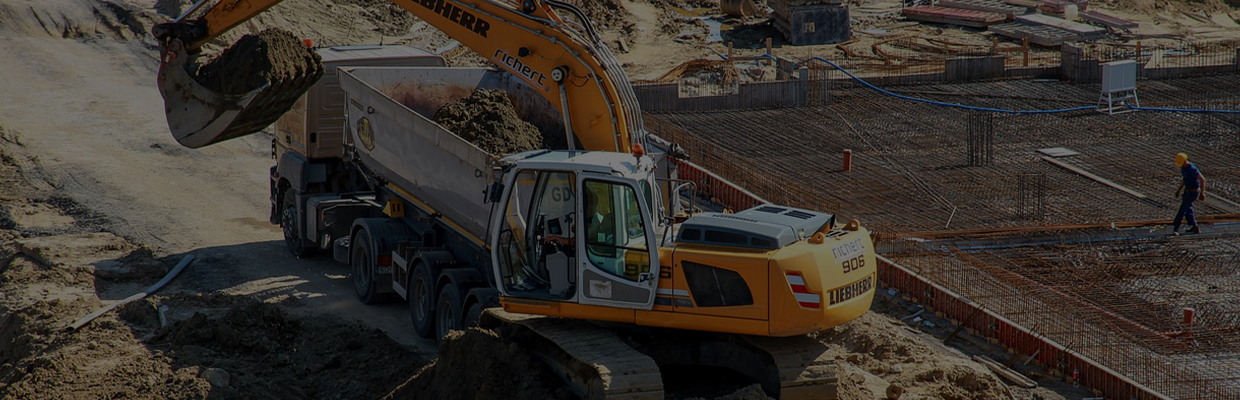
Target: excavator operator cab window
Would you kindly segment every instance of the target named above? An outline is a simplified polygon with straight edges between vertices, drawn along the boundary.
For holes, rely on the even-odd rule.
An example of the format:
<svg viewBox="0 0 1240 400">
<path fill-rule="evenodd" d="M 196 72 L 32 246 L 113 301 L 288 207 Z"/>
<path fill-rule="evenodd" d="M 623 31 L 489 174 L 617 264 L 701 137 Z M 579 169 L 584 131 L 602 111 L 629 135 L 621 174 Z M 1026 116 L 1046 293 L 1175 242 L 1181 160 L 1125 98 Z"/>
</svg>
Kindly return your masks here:
<svg viewBox="0 0 1240 400">
<path fill-rule="evenodd" d="M 504 203 L 504 211 L 497 246 L 499 256 L 498 261 L 502 275 L 504 285 L 509 288 L 525 281 L 524 274 L 529 267 L 528 256 L 528 247 L 525 233 L 529 225 L 525 218 L 528 211 L 536 177 L 535 173 L 531 171 L 522 171 L 514 178 L 508 199 Z"/>
<path fill-rule="evenodd" d="M 632 186 L 617 184 L 611 182 L 586 180 L 583 207 L 585 252 L 585 256 L 591 265 L 603 271 L 630 281 L 638 281 L 640 275 L 650 272 L 649 250 L 647 243 L 645 223 L 641 214 L 638 195 Z"/>
<path fill-rule="evenodd" d="M 576 220 L 575 174 L 570 172 L 525 170 L 518 174 L 505 209 L 505 216 L 499 239 L 499 260 L 503 273 L 505 289 L 510 292 L 529 297 L 555 299 L 567 299 L 573 297 L 576 278 L 573 267 L 576 254 L 574 249 Z"/>
</svg>

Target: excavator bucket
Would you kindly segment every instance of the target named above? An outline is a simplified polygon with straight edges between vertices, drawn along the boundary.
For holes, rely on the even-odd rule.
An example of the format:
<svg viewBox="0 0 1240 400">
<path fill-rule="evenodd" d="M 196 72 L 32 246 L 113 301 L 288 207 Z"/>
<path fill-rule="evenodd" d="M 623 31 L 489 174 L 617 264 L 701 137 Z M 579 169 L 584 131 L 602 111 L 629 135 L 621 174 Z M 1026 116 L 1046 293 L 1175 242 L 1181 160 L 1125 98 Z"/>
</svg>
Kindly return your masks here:
<svg viewBox="0 0 1240 400">
<path fill-rule="evenodd" d="M 197 148 L 258 132 L 275 122 L 322 76 L 324 69 L 318 54 L 287 32 L 271 30 L 255 35 L 247 35 L 209 63 L 198 68 L 180 40 L 174 39 L 167 41 L 162 52 L 157 85 L 164 100 L 168 125 L 175 139 L 185 147 Z"/>
</svg>

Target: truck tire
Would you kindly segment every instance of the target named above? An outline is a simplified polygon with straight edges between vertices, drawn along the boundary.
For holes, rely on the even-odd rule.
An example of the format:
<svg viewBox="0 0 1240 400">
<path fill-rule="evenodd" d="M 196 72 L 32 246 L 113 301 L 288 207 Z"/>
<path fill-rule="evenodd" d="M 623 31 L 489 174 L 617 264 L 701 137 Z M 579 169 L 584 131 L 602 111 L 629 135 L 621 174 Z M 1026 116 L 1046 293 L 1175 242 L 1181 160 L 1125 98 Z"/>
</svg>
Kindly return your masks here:
<svg viewBox="0 0 1240 400">
<path fill-rule="evenodd" d="M 286 189 L 281 196 L 281 218 L 280 220 L 286 246 L 289 252 L 296 258 L 301 258 L 310 255 L 315 248 L 313 244 L 303 239 L 297 227 L 298 216 L 296 204 L 296 197 L 291 189 Z"/>
<path fill-rule="evenodd" d="M 435 295 L 433 294 L 434 280 L 430 273 L 430 269 L 424 262 L 418 262 L 414 267 L 411 275 L 408 290 L 409 313 L 416 333 L 423 338 L 431 338 L 434 333 L 435 317 Z"/>
<path fill-rule="evenodd" d="M 374 278 L 376 257 L 370 235 L 367 230 L 363 229 L 358 231 L 351 241 L 351 252 L 350 263 L 351 264 L 356 297 L 364 304 L 376 304 L 391 301 L 393 293 L 377 293 L 377 284 Z"/>
<path fill-rule="evenodd" d="M 462 329 L 466 329 L 478 326 L 482 312 L 482 306 L 478 303 L 474 303 L 468 307 L 464 314 L 461 324 Z"/>
<path fill-rule="evenodd" d="M 456 286 L 451 284 L 443 286 L 439 294 L 436 310 L 436 336 L 437 342 L 442 342 L 443 340 L 451 330 L 462 330 L 461 317 L 463 313 L 462 306 L 461 297 Z"/>
</svg>

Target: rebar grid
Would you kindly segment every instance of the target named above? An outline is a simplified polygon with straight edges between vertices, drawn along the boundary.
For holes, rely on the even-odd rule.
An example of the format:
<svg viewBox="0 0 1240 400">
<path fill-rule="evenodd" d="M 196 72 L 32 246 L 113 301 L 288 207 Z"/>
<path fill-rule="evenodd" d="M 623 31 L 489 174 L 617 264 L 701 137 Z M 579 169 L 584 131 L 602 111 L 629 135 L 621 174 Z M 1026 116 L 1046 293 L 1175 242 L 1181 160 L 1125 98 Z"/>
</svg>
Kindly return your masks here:
<svg viewBox="0 0 1240 400">
<path fill-rule="evenodd" d="M 1233 212 L 1213 198 L 1240 199 L 1240 116 L 1140 112 L 1116 115 L 1081 112 L 1062 115 L 994 115 L 993 163 L 983 166 L 968 166 L 968 112 L 883 97 L 866 90 L 833 90 L 830 105 L 795 109 L 661 114 L 647 118 L 651 131 L 688 148 L 695 162 L 774 202 L 841 213 L 880 233 L 876 245 L 896 253 L 898 262 L 999 314 L 1158 391 L 1178 399 L 1240 399 L 1240 305 L 1232 304 L 1240 295 L 1240 247 L 1233 237 L 1222 239 L 1140 239 L 1089 245 L 1059 245 L 971 251 L 915 251 L 896 232 L 996 228 L 1035 225 L 1101 224 L 1171 218 L 1177 200 L 1173 195 L 1179 179 L 1172 155 L 1186 151 L 1208 176 L 1208 201 L 1199 204 L 1199 215 Z M 1010 109 L 1046 109 L 1093 103 L 1097 86 L 1025 81 L 903 87 L 904 93 L 936 100 Z M 1189 108 L 1238 109 L 1240 78 L 1224 76 L 1141 82 L 1143 104 Z M 1035 149 L 1065 146 L 1082 154 L 1055 160 L 1097 175 L 1144 195 L 1143 199 L 1046 162 Z M 1024 219 L 1030 203 L 1041 203 L 1043 218 Z M 842 151 L 852 150 L 852 172 L 842 172 Z M 1196 311 L 1192 326 L 1183 324 L 1183 309 Z"/>
<path fill-rule="evenodd" d="M 1211 116 L 1211 130 L 1202 133 L 1200 115 L 1146 112 L 1109 115 L 1087 112 L 1052 115 L 994 115 L 993 164 L 969 168 L 967 144 L 968 112 L 891 98 L 865 90 L 835 90 L 830 106 L 791 109 L 660 114 L 649 117 L 652 132 L 687 145 L 698 164 L 729 178 L 729 171 L 738 169 L 769 184 L 770 190 L 741 185 L 770 200 L 810 208 L 822 203 L 838 204 L 842 215 L 899 232 L 1010 227 L 1031 224 L 1021 217 L 1020 189 L 1010 181 L 1020 173 L 1046 175 L 1042 223 L 1056 225 L 1163 219 L 1173 217 L 1178 200 L 1173 193 L 1180 179 L 1173 162 L 1174 153 L 1187 152 L 1208 177 L 1208 200 L 1198 204 L 1199 214 L 1219 214 L 1236 212 L 1214 196 L 1240 203 L 1240 116 Z M 1014 109 L 1045 109 L 1092 103 L 1097 86 L 1028 81 L 1005 81 L 969 84 L 920 86 L 906 90 L 931 99 Z M 1142 83 L 1142 96 L 1146 103 L 1174 103 L 1176 107 L 1240 108 L 1240 80 L 1234 75 Z M 1046 162 L 1035 149 L 1066 146 L 1082 154 L 1057 160 L 1101 176 L 1148 197 L 1141 199 Z M 853 172 L 841 172 L 842 150 L 853 150 Z M 701 160 L 703 152 L 715 163 Z"/>
<path fill-rule="evenodd" d="M 1234 319 L 1240 308 L 1230 303 L 1240 294 L 1240 281 L 1234 261 L 1205 268 L 1186 267 L 1177 262 L 1196 258 L 1196 264 L 1232 259 L 1240 252 L 1240 246 L 1231 239 L 1196 241 L 1162 239 L 1119 243 L 1112 246 L 1047 246 L 973 252 L 948 249 L 941 251 L 914 251 L 893 256 L 899 263 L 1006 318 L 1160 392 L 1178 399 L 1240 399 L 1240 330 Z M 1222 315 L 1217 318 L 1206 318 L 1201 310 L 1193 326 L 1184 325 L 1179 310 L 1187 305 Z M 1033 343 L 1015 346 L 1023 354 L 1034 353 Z M 1158 277 L 1174 284 L 1161 286 L 1149 278 Z M 1193 271 L 1187 278 L 1176 278 L 1176 272 Z M 1177 295 L 1196 285 L 1191 296 Z M 1170 261 L 1156 260 L 1161 254 Z M 1222 287 L 1211 292 L 1211 285 Z M 989 336 L 996 332 L 981 332 Z"/>
<path fill-rule="evenodd" d="M 1240 252 L 1240 246 L 1229 246 L 1216 252 L 1202 252 L 1197 242 L 1172 242 L 1156 240 L 1140 242 L 1153 244 L 1158 247 L 1132 256 L 1122 246 L 1100 245 L 1083 245 L 1034 248 L 1026 247 L 988 251 L 978 256 L 990 264 L 1008 269 L 1051 289 L 1082 300 L 1102 310 L 1102 318 L 1145 346 L 1161 354 L 1204 353 L 1240 349 L 1240 307 L 1220 300 L 1236 298 L 1240 291 L 1219 287 L 1225 285 L 1240 288 L 1240 277 L 1233 273 L 1240 264 L 1226 262 Z M 1194 323 L 1185 326 L 1182 313 L 1185 308 L 1201 309 Z M 1141 280 L 1148 277 L 1175 286 L 1155 286 Z M 1196 295 L 1196 299 L 1180 300 L 1186 295 Z"/>
</svg>

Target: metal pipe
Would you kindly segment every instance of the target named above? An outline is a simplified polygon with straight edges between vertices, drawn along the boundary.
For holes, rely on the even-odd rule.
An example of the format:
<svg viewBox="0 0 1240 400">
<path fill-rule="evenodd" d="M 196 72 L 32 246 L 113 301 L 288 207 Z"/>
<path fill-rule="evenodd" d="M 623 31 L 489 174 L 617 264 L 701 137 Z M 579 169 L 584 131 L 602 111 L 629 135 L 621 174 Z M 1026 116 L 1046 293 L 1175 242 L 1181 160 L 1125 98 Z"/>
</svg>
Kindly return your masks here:
<svg viewBox="0 0 1240 400">
<path fill-rule="evenodd" d="M 164 278 L 144 291 L 128 297 L 118 302 L 105 307 L 77 320 L 68 326 L 65 330 L 76 330 L 89 323 L 98 317 L 120 306 L 143 298 L 159 290 L 173 279 L 192 262 L 195 257 L 191 254 L 185 256 Z"/>
<path fill-rule="evenodd" d="M 561 103 L 561 107 L 565 130 L 568 147 L 570 151 L 575 150 L 574 139 L 574 135 L 571 123 L 565 85 L 568 78 L 566 75 L 563 80 L 557 84 L 559 84 Z M 621 149 L 617 149 L 619 152 Z"/>
</svg>

